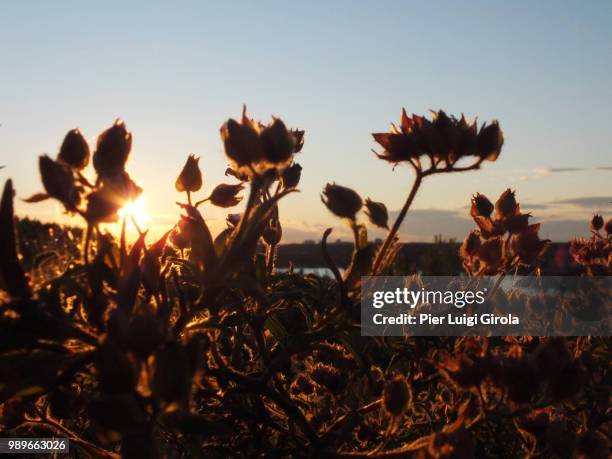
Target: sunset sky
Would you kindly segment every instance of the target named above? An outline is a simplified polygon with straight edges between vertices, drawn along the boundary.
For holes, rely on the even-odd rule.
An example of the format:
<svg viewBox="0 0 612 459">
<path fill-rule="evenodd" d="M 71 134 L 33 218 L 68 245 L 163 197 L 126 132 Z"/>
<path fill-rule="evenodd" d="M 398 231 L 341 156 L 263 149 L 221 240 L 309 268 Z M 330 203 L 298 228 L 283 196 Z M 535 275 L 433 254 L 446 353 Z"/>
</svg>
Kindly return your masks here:
<svg viewBox="0 0 612 459">
<path fill-rule="evenodd" d="M 227 117 L 238 117 L 244 102 L 253 117 L 267 121 L 271 115 L 280 116 L 289 126 L 306 129 L 305 147 L 297 159 L 303 166 L 301 193 L 290 196 L 282 203 L 285 242 L 319 238 L 324 228 L 334 225 L 336 237 L 346 237 L 342 224 L 325 209 L 318 194 L 331 181 L 356 189 L 362 196 L 385 202 L 390 210 L 400 209 L 411 183 L 410 170 L 379 161 L 370 150 L 376 147 L 369 133 L 387 130 L 390 122 L 397 122 L 402 107 L 421 115 L 434 108 L 485 120 L 499 119 L 507 141 L 498 162 L 485 164 L 481 171 L 429 179 L 425 183 L 401 232 L 405 240 L 432 240 L 434 233 L 461 238 L 472 225 L 465 216 L 471 194 L 479 190 L 494 199 L 507 187 L 515 189 L 522 208 L 543 223 L 541 235 L 560 241 L 588 231 L 588 217 L 595 211 L 612 217 L 612 2 L 440 2 L 383 1 L 267 2 L 109 2 L 0 2 L 0 166 L 0 180 L 13 177 L 19 198 L 41 190 L 36 158 L 43 153 L 55 154 L 67 130 L 79 126 L 93 146 L 97 135 L 120 116 L 135 135 L 128 171 L 145 188 L 145 203 L 154 232 L 172 226 L 179 213 L 174 181 L 189 153 L 200 155 L 206 184 L 200 199 L 222 180 L 227 163 L 218 131 Z M 19 202 L 18 213 L 48 220 L 60 218 L 61 207 L 50 202 L 33 205 Z M 217 230 L 224 226 L 225 211 L 204 207 L 204 215 Z"/>
</svg>

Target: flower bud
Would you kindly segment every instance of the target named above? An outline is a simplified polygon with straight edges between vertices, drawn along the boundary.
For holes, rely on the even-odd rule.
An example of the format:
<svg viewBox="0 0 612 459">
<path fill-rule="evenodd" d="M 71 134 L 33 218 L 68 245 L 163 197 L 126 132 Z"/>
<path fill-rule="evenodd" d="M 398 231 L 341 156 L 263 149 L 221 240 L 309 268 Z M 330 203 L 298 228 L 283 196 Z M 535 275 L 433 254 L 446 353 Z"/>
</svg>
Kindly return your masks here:
<svg viewBox="0 0 612 459">
<path fill-rule="evenodd" d="M 213 205 L 226 208 L 236 206 L 243 198 L 236 195 L 244 189 L 244 185 L 241 183 L 236 185 L 224 184 L 220 184 L 215 187 L 208 199 Z"/>
<path fill-rule="evenodd" d="M 604 221 L 602 216 L 597 214 L 595 215 L 594 215 L 591 221 L 591 229 L 594 231 L 599 231 L 604 225 Z"/>
<path fill-rule="evenodd" d="M 62 202 L 67 210 L 75 210 L 80 202 L 80 198 L 78 190 L 75 185 L 73 176 L 71 171 L 62 164 L 53 160 L 46 155 L 39 157 L 39 167 L 44 188 L 49 196 L 57 199 Z"/>
<path fill-rule="evenodd" d="M 363 204 L 361 198 L 354 190 L 339 185 L 333 184 L 327 184 L 323 191 L 321 198 L 322 201 L 332 213 L 339 217 L 355 220 L 356 215 L 360 210 Z"/>
<path fill-rule="evenodd" d="M 109 223 L 118 221 L 118 212 L 121 206 L 114 198 L 114 194 L 103 188 L 103 189 L 90 193 L 87 197 L 88 202 L 85 214 L 87 221 L 94 224 L 107 222 Z"/>
<path fill-rule="evenodd" d="M 304 144 L 304 138 L 305 130 L 291 129 L 290 132 L 294 139 L 294 148 L 293 152 L 295 153 L 299 153 L 302 149 Z"/>
<path fill-rule="evenodd" d="M 82 170 L 89 164 L 90 156 L 90 150 L 86 140 L 78 128 L 72 130 L 67 133 L 60 148 L 58 159 L 59 160 L 70 167 L 77 170 Z"/>
<path fill-rule="evenodd" d="M 412 401 L 412 393 L 409 385 L 404 377 L 400 375 L 396 375 L 393 379 L 386 384 L 383 393 L 383 400 L 384 406 L 388 413 L 395 417 L 402 415 L 410 405 Z"/>
<path fill-rule="evenodd" d="M 129 201 L 135 201 L 142 193 L 143 189 L 134 182 L 126 171 L 123 171 L 117 175 L 106 178 L 103 183 L 109 193 L 115 196 L 114 200 L 121 206 L 125 205 Z"/>
<path fill-rule="evenodd" d="M 533 225 L 529 226 L 527 230 L 521 233 L 513 235 L 510 241 L 510 248 L 514 256 L 518 257 L 522 264 L 530 266 L 534 264 L 540 257 L 549 245 L 550 240 L 542 240 L 539 238 L 538 231 L 540 226 L 538 223 Z"/>
<path fill-rule="evenodd" d="M 610 218 L 606 223 L 604 228 L 606 232 L 608 235 L 612 235 L 612 218 Z"/>
<path fill-rule="evenodd" d="M 482 243 L 478 249 L 477 254 L 478 259 L 486 266 L 486 274 L 493 274 L 497 271 L 501 264 L 503 259 L 504 251 L 503 241 L 501 237 L 497 236 L 488 239 Z"/>
<path fill-rule="evenodd" d="M 494 210 L 494 206 L 491 202 L 484 194 L 476 193 L 472 198 L 471 202 L 471 206 L 470 215 L 475 218 L 479 216 L 487 218 L 491 216 L 492 211 Z"/>
<path fill-rule="evenodd" d="M 264 240 L 268 245 L 275 246 L 279 243 L 282 237 L 282 228 L 280 223 L 278 220 L 274 222 L 270 221 L 268 225 L 264 228 L 263 235 L 262 234 Z"/>
<path fill-rule="evenodd" d="M 290 159 L 295 147 L 294 138 L 287 129 L 283 121 L 278 118 L 274 118 L 272 123 L 263 129 L 261 133 L 261 140 L 263 147 L 265 159 L 272 164 L 281 164 L 286 162 Z"/>
<path fill-rule="evenodd" d="M 375 202 L 368 198 L 367 198 L 365 202 L 366 210 L 365 212 L 369 219 L 372 224 L 381 228 L 388 229 L 388 212 L 386 207 L 384 203 L 380 202 Z"/>
<path fill-rule="evenodd" d="M 195 192 L 201 189 L 203 183 L 202 176 L 198 163 L 200 158 L 193 155 L 189 155 L 185 164 L 175 183 L 176 190 L 180 192 Z"/>
<path fill-rule="evenodd" d="M 460 248 L 460 256 L 464 258 L 471 258 L 476 255 L 481 245 L 481 241 L 479 232 L 472 230 L 468 235 L 463 242 Z"/>
<path fill-rule="evenodd" d="M 263 147 L 257 126 L 253 121 L 247 118 L 246 113 L 246 106 L 243 109 L 242 123 L 239 123 L 233 119 L 229 119 L 222 127 L 220 131 L 226 154 L 229 158 L 239 166 L 245 166 L 261 160 L 263 156 Z"/>
<path fill-rule="evenodd" d="M 505 190 L 495 204 L 496 218 L 501 220 L 502 219 L 511 217 L 518 214 L 520 210 L 515 198 L 515 193 L 509 189 Z"/>
<path fill-rule="evenodd" d="M 478 134 L 477 141 L 479 156 L 490 161 L 495 161 L 500 154 L 504 141 L 503 134 L 498 122 L 494 120 L 489 126 L 483 126 Z"/>
<path fill-rule="evenodd" d="M 298 163 L 294 163 L 294 164 L 287 168 L 283 171 L 281 177 L 283 188 L 286 189 L 294 188 L 298 186 L 301 176 L 302 167 Z"/>
<path fill-rule="evenodd" d="M 97 139 L 97 146 L 93 156 L 93 162 L 95 170 L 100 176 L 105 177 L 116 175 L 124 170 L 132 145 L 132 134 L 127 131 L 125 124 L 122 120 L 117 119 L 113 126 L 104 131 Z"/>
</svg>

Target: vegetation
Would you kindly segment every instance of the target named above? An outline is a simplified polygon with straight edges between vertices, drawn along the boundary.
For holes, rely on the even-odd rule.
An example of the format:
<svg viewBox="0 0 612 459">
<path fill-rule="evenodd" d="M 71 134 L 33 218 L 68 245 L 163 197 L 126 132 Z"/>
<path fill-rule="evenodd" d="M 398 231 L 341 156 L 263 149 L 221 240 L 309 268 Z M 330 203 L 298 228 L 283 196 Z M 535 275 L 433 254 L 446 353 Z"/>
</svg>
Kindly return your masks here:
<svg viewBox="0 0 612 459">
<path fill-rule="evenodd" d="M 431 119 L 403 112 L 399 126 L 373 136 L 382 149 L 378 156 L 389 163 L 407 165 L 415 174 L 410 191 L 396 220 L 390 223 L 385 205 L 336 184 L 328 184 L 320 197 L 329 210 L 350 227 L 355 237 L 350 265 L 342 274 L 329 255 L 326 244 L 332 230 L 325 231 L 320 247 L 334 279 L 275 270 L 276 249 L 283 236 L 278 202 L 298 189 L 302 167 L 293 161 L 304 145 L 304 131 L 288 129 L 278 117 L 265 125 L 248 117 L 245 109 L 240 120 L 229 119 L 220 130 L 233 183 L 219 184 L 208 197 L 198 197 L 203 181 L 198 158 L 190 155 L 174 185 L 185 194 L 180 221 L 157 241 L 147 241 L 147 233 L 118 211 L 142 192 L 126 170 L 133 137 L 121 120 L 99 135 L 93 156 L 80 130 L 69 131 L 55 160 L 43 155 L 39 164 L 44 191 L 29 198 L 30 203 L 53 198 L 86 224 L 83 234 L 46 233 L 62 250 L 60 260 L 45 264 L 46 269 L 24 270 L 23 259 L 32 260 L 40 250 L 33 232 L 22 232 L 18 251 L 15 237 L 12 182 L 6 181 L 0 207 L 0 424 L 3 434 L 68 437 L 78 457 L 292 457 L 404 457 L 437 458 L 502 457 L 610 457 L 610 342 L 607 338 L 581 337 L 572 339 L 459 337 L 377 339 L 361 336 L 358 322 L 361 276 L 391 273 L 399 248 L 398 231 L 420 187 L 430 175 L 475 170 L 499 157 L 504 135 L 496 121 L 482 126 L 438 112 Z M 519 268 L 535 272 L 546 246 L 508 189 L 494 205 L 483 195 L 474 196 L 471 213 L 479 229 L 469 234 L 461 247 L 461 260 L 468 276 L 491 274 L 503 276 Z M 610 268 L 611 223 L 593 222 L 593 240 L 574 242 L 573 254 L 593 275 Z M 214 237 L 201 208 L 212 205 L 229 208 L 239 203 L 246 190 L 244 212 L 228 215 L 227 228 Z M 358 216 L 364 208 L 370 224 L 388 230 L 379 247 L 368 240 L 367 226 Z M 104 231 L 104 223 L 121 219 L 123 230 L 118 240 Z M 135 225 L 140 236 L 130 247 L 125 238 L 126 225 Z M 92 181 L 84 174 L 91 158 L 96 175 Z M 426 262 L 435 269 L 432 252 Z"/>
</svg>

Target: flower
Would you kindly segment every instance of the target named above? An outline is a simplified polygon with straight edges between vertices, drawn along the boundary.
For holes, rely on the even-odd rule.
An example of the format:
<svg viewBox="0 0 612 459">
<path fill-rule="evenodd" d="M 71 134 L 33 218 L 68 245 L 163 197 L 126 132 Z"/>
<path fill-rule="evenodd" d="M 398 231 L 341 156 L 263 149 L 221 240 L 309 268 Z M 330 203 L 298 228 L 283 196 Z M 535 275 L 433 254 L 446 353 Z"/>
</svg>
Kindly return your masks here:
<svg viewBox="0 0 612 459">
<path fill-rule="evenodd" d="M 501 236 L 486 239 L 480 246 L 476 254 L 477 257 L 485 267 L 485 272 L 488 274 L 495 274 L 499 269 L 502 263 L 504 256 L 504 245 Z"/>
<path fill-rule="evenodd" d="M 117 119 L 114 124 L 100 135 L 97 140 L 97 146 L 93 156 L 93 163 L 96 171 L 102 178 L 116 175 L 124 170 L 132 145 L 132 134 L 127 131 L 125 124 L 122 120 Z"/>
<path fill-rule="evenodd" d="M 244 185 L 241 183 L 235 185 L 227 184 L 220 184 L 216 186 L 208 198 L 213 205 L 226 208 L 236 206 L 243 198 L 236 195 L 244 189 Z"/>
<path fill-rule="evenodd" d="M 510 248 L 514 256 L 518 257 L 521 263 L 527 265 L 533 265 L 539 258 L 548 246 L 551 240 L 540 240 L 538 233 L 541 224 L 537 224 L 531 225 L 523 232 L 513 235 L 510 241 Z"/>
<path fill-rule="evenodd" d="M 192 154 L 189 155 L 185 164 L 175 183 L 176 190 L 180 192 L 195 192 L 201 189 L 203 184 L 202 175 L 198 163 L 200 158 Z"/>
<path fill-rule="evenodd" d="M 371 199 L 367 198 L 365 202 L 366 210 L 366 214 L 370 220 L 371 223 L 378 227 L 388 229 L 388 212 L 386 207 L 384 203 L 372 201 Z"/>
<path fill-rule="evenodd" d="M 281 179 L 284 189 L 288 189 L 297 187 L 300 181 L 302 168 L 300 164 L 295 163 L 284 170 L 281 175 Z"/>
<path fill-rule="evenodd" d="M 484 217 L 489 218 L 494 209 L 494 205 L 484 194 L 476 193 L 471 200 L 471 206 L 470 215 L 475 218 L 476 217 Z"/>
<path fill-rule="evenodd" d="M 498 123 L 494 121 L 488 125 L 484 123 L 479 131 L 475 120 L 470 124 L 463 114 L 460 119 L 448 115 L 443 111 L 434 112 L 431 121 L 422 116 L 413 115 L 409 117 L 404 109 L 402 113 L 400 127 L 393 125 L 390 133 L 376 133 L 372 134 L 375 141 L 383 147 L 383 153 L 376 155 L 381 159 L 394 163 L 416 159 L 423 155 L 427 155 L 438 160 L 443 161 L 448 165 L 452 165 L 459 159 L 466 156 L 473 156 L 492 161 L 496 160 L 501 151 L 504 142 L 503 135 Z"/>
<path fill-rule="evenodd" d="M 361 197 L 352 189 L 338 185 L 334 184 L 327 184 L 323 191 L 321 198 L 322 201 L 332 213 L 339 217 L 354 220 L 356 216 L 363 204 Z"/>
<path fill-rule="evenodd" d="M 90 150 L 86 140 L 78 128 L 72 130 L 67 133 L 60 148 L 60 151 L 58 155 L 58 160 L 72 168 L 78 170 L 82 170 L 89 164 L 90 156 Z"/>
<path fill-rule="evenodd" d="M 604 220 L 602 216 L 597 214 L 595 215 L 594 215 L 591 221 L 591 229 L 594 231 L 599 231 L 604 225 Z"/>
<path fill-rule="evenodd" d="M 282 237 L 282 228 L 279 220 L 271 219 L 264 229 L 262 236 L 267 245 L 275 246 L 279 243 Z"/>
<path fill-rule="evenodd" d="M 404 413 L 411 403 L 412 399 L 412 393 L 406 379 L 401 375 L 397 375 L 386 384 L 383 393 L 383 404 L 388 413 L 395 417 L 399 416 Z"/>
<path fill-rule="evenodd" d="M 481 245 L 480 233 L 478 231 L 472 230 L 465 239 L 462 244 L 460 248 L 460 256 L 466 258 L 470 258 L 474 257 L 477 253 Z"/>
<path fill-rule="evenodd" d="M 515 193 L 509 189 L 505 190 L 495 204 L 495 208 L 496 218 L 500 220 L 507 218 L 512 217 L 520 213 L 520 208 L 516 201 L 515 197 Z"/>
<path fill-rule="evenodd" d="M 243 109 L 241 123 L 231 118 L 222 126 L 220 131 L 226 154 L 238 169 L 246 167 L 248 172 L 252 173 L 252 169 L 263 170 L 267 167 L 273 166 L 286 167 L 290 162 L 294 153 L 300 152 L 303 146 L 304 131 L 296 130 L 289 130 L 281 119 L 273 117 L 271 123 L 266 126 L 259 122 L 246 117 L 246 105 Z"/>
<path fill-rule="evenodd" d="M 612 218 L 610 218 L 606 223 L 604 228 L 609 237 L 611 234 L 612 236 Z"/>
<path fill-rule="evenodd" d="M 44 155 L 39 158 L 39 168 L 43 185 L 48 195 L 61 201 L 67 210 L 74 211 L 80 202 L 80 198 L 79 191 L 75 185 L 74 178 L 69 168 L 58 162 L 53 160 L 48 155 Z"/>
<path fill-rule="evenodd" d="M 85 214 L 87 221 L 94 224 L 101 223 L 110 223 L 118 221 L 118 215 L 117 213 L 121 207 L 120 203 L 115 199 L 115 195 L 107 188 L 103 188 L 101 189 L 90 193 L 87 197 L 87 208 Z"/>
<path fill-rule="evenodd" d="M 269 162 L 274 164 L 287 162 L 291 157 L 294 152 L 295 146 L 295 138 L 287 129 L 283 121 L 277 118 L 273 118 L 273 122 L 269 126 L 265 127 L 261 133 L 261 139 L 265 155 L 265 159 Z"/>
</svg>

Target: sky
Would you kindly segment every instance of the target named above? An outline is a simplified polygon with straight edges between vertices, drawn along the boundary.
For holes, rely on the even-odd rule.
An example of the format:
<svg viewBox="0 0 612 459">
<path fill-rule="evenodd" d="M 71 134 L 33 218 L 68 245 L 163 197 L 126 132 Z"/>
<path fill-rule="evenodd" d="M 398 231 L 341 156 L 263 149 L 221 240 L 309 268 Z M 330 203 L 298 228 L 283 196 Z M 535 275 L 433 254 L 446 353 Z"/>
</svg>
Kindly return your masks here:
<svg viewBox="0 0 612 459">
<path fill-rule="evenodd" d="M 281 205 L 285 243 L 319 238 L 326 227 L 335 227 L 332 237 L 347 238 L 346 227 L 326 210 L 319 197 L 324 184 L 334 181 L 388 206 L 392 214 L 401 207 L 413 179 L 408 168 L 393 166 L 374 157 L 371 133 L 389 130 L 389 123 L 398 121 L 402 107 L 418 115 L 437 109 L 486 121 L 498 118 L 507 140 L 499 160 L 473 172 L 427 178 L 400 232 L 404 240 L 431 241 L 435 233 L 460 239 L 473 226 L 466 214 L 471 195 L 478 191 L 494 199 L 507 188 L 516 189 L 521 208 L 542 223 L 541 235 L 558 241 L 588 234 L 588 221 L 594 211 L 612 217 L 612 84 L 612 3 L 608 1 L 465 2 L 367 1 L 277 2 L 253 2 L 0 2 L 0 166 L 0 181 L 11 177 L 21 199 L 42 190 L 37 169 L 38 155 L 57 153 L 65 132 L 79 126 L 93 146 L 96 136 L 121 116 L 135 137 L 127 171 L 145 188 L 144 200 L 152 232 L 170 228 L 180 213 L 174 202 L 182 198 L 174 189 L 174 181 L 189 153 L 199 154 L 205 181 L 202 198 L 218 183 L 228 181 L 219 128 L 230 117 L 239 117 L 243 102 L 253 117 L 266 121 L 273 115 L 281 117 L 289 126 L 306 129 L 305 145 L 297 160 L 303 167 L 301 191 L 286 198 Z M 49 202 L 31 204 L 17 203 L 17 213 L 47 220 L 66 220 L 59 205 Z M 204 207 L 203 214 L 217 232 L 224 226 L 226 210 Z"/>
</svg>

